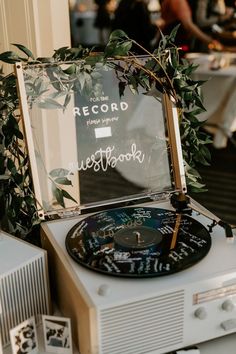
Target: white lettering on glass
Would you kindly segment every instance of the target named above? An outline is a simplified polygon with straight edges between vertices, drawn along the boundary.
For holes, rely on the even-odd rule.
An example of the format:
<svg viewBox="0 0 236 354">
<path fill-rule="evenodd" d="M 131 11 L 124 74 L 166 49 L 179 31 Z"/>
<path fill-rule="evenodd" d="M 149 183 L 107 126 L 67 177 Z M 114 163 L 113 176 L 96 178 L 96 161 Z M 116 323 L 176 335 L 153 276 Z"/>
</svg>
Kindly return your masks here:
<svg viewBox="0 0 236 354">
<path fill-rule="evenodd" d="M 112 112 L 121 110 L 122 111 L 126 111 L 128 108 L 128 103 L 123 101 L 122 100 L 119 104 L 113 102 L 109 104 L 107 103 L 103 103 L 102 105 L 98 105 L 96 104 L 91 106 L 75 107 L 73 109 L 73 115 L 81 117 L 82 116 L 87 116 L 91 114 L 89 113 L 98 114 L 102 112 L 102 113 L 106 113 L 110 111 Z"/>
<path fill-rule="evenodd" d="M 135 161 L 140 164 L 144 162 L 145 155 L 142 151 L 137 149 L 136 143 L 132 143 L 130 152 L 124 153 L 117 155 L 118 156 L 113 155 L 115 148 L 114 146 L 108 146 L 105 148 L 101 148 L 92 154 L 84 160 L 82 160 L 79 162 L 71 162 L 69 165 L 69 175 L 76 171 L 86 170 L 92 167 L 94 171 L 97 172 L 101 170 L 105 172 L 109 168 L 107 167 L 115 168 L 118 163 L 133 161 Z"/>
</svg>

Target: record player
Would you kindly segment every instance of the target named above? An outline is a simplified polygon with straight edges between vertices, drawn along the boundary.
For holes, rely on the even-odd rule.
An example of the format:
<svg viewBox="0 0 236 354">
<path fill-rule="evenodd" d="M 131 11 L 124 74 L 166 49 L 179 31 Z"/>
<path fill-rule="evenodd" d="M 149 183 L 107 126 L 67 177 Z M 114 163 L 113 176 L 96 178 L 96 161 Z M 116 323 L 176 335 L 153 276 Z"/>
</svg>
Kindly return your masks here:
<svg viewBox="0 0 236 354">
<path fill-rule="evenodd" d="M 236 332 L 236 274 L 235 245 L 226 241 L 233 238 L 231 231 L 217 217 L 186 196 L 187 192 L 176 108 L 166 95 L 135 93 L 127 89 L 121 97 L 119 89 L 119 79 L 115 69 L 117 62 L 112 61 L 106 67 L 98 65 L 91 75 L 80 74 L 81 62 L 23 65 L 15 64 L 34 182 L 34 188 L 41 209 L 39 215 L 46 220 L 42 223 L 42 243 L 49 255 L 54 298 L 60 311 L 66 316 L 71 318 L 74 337 L 81 353 L 102 354 L 160 354 L 231 333 Z M 88 85 L 93 88 L 92 92 L 87 90 Z"/>
</svg>

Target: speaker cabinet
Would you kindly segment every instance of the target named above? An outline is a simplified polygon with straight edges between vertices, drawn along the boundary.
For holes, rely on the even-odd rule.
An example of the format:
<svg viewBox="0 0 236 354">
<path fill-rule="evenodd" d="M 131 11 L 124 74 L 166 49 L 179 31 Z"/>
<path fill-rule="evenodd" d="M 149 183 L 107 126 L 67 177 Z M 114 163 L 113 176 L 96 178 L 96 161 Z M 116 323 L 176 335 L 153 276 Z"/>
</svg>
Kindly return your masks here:
<svg viewBox="0 0 236 354">
<path fill-rule="evenodd" d="M 40 321 L 38 315 L 45 314 L 50 314 L 50 301 L 47 262 L 47 256 L 46 251 L 39 248 L 0 231 L 0 324 L 0 335 L 2 339 L 2 345 L 5 346 L 10 343 L 9 330 L 31 316 L 35 316 L 36 322 Z"/>
</svg>

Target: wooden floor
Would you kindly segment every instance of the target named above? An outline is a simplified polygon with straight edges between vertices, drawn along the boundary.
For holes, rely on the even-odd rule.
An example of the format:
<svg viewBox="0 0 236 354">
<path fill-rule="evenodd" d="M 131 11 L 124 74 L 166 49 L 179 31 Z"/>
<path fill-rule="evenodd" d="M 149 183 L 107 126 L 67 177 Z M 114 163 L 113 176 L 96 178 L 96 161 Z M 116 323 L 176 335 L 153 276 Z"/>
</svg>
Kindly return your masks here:
<svg viewBox="0 0 236 354">
<path fill-rule="evenodd" d="M 207 192 L 192 195 L 191 196 L 224 221 L 234 225 L 236 225 L 236 147 L 233 143 L 229 142 L 227 147 L 223 149 L 216 149 L 211 146 L 210 149 L 212 157 L 211 166 L 198 168 L 199 171 L 208 190 Z"/>
</svg>

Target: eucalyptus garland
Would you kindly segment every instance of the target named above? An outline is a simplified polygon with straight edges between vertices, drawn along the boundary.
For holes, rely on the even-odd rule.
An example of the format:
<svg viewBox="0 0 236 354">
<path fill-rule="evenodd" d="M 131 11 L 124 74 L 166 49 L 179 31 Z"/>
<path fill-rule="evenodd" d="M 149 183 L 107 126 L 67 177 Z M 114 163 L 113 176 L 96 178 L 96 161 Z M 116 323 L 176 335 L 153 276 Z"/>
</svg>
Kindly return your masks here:
<svg viewBox="0 0 236 354">
<path fill-rule="evenodd" d="M 177 28 L 168 36 L 162 36 L 158 48 L 152 53 L 148 52 L 136 42 L 128 37 L 123 31 L 117 30 L 112 33 L 103 53 L 98 53 L 93 49 L 88 49 L 81 46 L 74 48 L 63 47 L 55 51 L 51 58 L 35 58 L 31 51 L 21 44 L 15 44 L 23 56 L 11 51 L 0 54 L 0 60 L 9 64 L 14 64 L 21 61 L 29 65 L 39 63 L 52 63 L 78 61 L 78 65 L 72 63 L 63 71 L 65 94 L 64 104 L 59 107 L 57 101 L 51 99 L 46 104 L 50 103 L 51 107 L 64 109 L 70 102 L 71 78 L 80 76 L 80 92 L 88 95 L 97 87 L 96 83 L 99 78 L 96 70 L 103 65 L 115 65 L 109 58 L 120 58 L 125 65 L 115 67 L 119 81 L 120 96 L 128 86 L 135 94 L 141 86 L 149 95 L 156 90 L 162 93 L 166 93 L 172 97 L 178 109 L 182 145 L 188 190 L 197 192 L 206 190 L 197 169 L 198 164 L 209 165 L 210 155 L 207 146 L 211 141 L 206 133 L 201 130 L 202 123 L 197 119 L 197 115 L 205 111 L 200 94 L 200 87 L 203 82 L 193 80 L 191 75 L 197 67 L 180 57 L 179 50 L 174 43 Z M 21 238 L 27 238 L 38 226 L 40 222 L 38 215 L 39 208 L 33 190 L 28 155 L 22 132 L 22 119 L 19 112 L 19 100 L 17 94 L 17 86 L 16 77 L 14 72 L 4 77 L 1 70 L 0 75 L 0 208 L 0 221 L 2 229 Z M 55 187 L 55 195 L 58 201 L 63 207 L 65 198 L 72 198 L 62 188 Z M 137 48 L 150 57 L 147 61 L 143 61 L 134 53 Z M 36 87 L 38 91 L 34 97 L 40 97 L 40 74 Z M 57 177 L 56 172 L 52 170 L 51 177 Z M 46 102 L 38 102 L 42 105 Z M 65 82 L 69 77 L 68 84 Z"/>
</svg>

